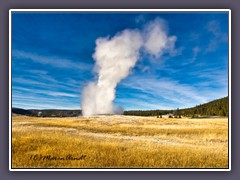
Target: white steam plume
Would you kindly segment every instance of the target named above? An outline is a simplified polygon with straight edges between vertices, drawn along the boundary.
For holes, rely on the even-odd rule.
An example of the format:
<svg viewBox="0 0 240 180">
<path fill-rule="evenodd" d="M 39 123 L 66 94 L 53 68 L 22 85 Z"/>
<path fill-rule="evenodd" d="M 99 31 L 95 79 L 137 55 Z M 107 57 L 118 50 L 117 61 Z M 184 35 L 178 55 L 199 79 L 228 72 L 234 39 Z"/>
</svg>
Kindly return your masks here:
<svg viewBox="0 0 240 180">
<path fill-rule="evenodd" d="M 115 99 L 115 89 L 118 83 L 129 74 L 130 68 L 134 67 L 139 55 L 139 49 L 142 45 L 142 37 L 138 31 L 125 30 L 117 35 L 111 39 L 107 38 L 101 38 L 97 39 L 96 44 L 97 45 L 93 57 L 96 62 L 95 66 L 98 76 L 97 82 L 93 82 L 88 84 L 85 88 L 83 92 L 82 110 L 84 116 L 90 116 L 96 114 L 113 114 L 114 112 L 113 100 Z"/>
<path fill-rule="evenodd" d="M 96 41 L 96 45 L 95 52 L 93 57 L 96 62 L 95 64 L 95 68 L 98 78 L 96 82 L 90 82 L 84 89 L 82 95 L 82 112 L 83 116 L 90 116 L 98 114 L 108 114 L 119 113 L 119 108 L 114 107 L 113 102 L 115 98 L 115 90 L 118 83 L 127 76 L 136 63 L 139 58 L 140 53 L 140 49 L 143 47 L 147 53 L 152 55 L 156 57 L 160 57 L 164 51 L 172 51 L 176 38 L 176 36 L 168 37 L 165 27 L 161 19 L 157 19 L 147 24 L 143 31 L 137 30 L 125 30 L 117 34 L 111 38 L 107 37 L 103 38 L 98 38 Z"/>
<path fill-rule="evenodd" d="M 154 57 L 159 58 L 164 52 L 168 52 L 172 55 L 175 51 L 174 50 L 176 38 L 176 36 L 168 36 L 166 32 L 167 32 L 166 24 L 164 20 L 157 18 L 156 19 L 150 22 L 145 26 L 143 35 L 145 43 L 144 42 L 144 47 L 147 52 L 151 55 L 156 56 Z"/>
</svg>

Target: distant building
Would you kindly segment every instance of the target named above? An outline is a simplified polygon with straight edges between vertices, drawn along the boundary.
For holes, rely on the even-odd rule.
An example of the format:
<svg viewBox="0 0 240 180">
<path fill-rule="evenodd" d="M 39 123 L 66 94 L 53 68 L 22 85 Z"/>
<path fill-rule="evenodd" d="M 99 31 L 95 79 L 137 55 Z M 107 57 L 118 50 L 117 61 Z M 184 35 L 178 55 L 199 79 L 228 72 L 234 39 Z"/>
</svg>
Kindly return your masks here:
<svg viewBox="0 0 240 180">
<path fill-rule="evenodd" d="M 42 112 L 38 112 L 38 113 L 39 118 L 42 114 Z"/>
</svg>

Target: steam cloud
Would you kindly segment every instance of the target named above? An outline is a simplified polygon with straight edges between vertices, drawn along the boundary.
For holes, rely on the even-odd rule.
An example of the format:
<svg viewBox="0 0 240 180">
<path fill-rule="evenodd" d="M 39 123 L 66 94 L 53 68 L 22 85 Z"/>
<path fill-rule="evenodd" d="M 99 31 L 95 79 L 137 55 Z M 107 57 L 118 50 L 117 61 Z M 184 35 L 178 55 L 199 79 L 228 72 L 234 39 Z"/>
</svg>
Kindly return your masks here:
<svg viewBox="0 0 240 180">
<path fill-rule="evenodd" d="M 83 89 L 82 98 L 82 112 L 83 116 L 90 116 L 98 114 L 109 114 L 120 113 L 124 110 L 120 107 L 114 107 L 113 102 L 115 98 L 115 93 L 117 84 L 123 79 L 127 77 L 131 70 L 135 65 L 140 55 L 140 51 L 142 50 L 154 57 L 159 58 L 165 51 L 170 53 L 174 51 L 174 45 L 176 40 L 175 36 L 168 37 L 166 27 L 163 20 L 159 19 L 154 20 L 146 24 L 143 30 L 136 29 L 134 30 L 126 29 L 121 32 L 117 33 L 114 37 L 110 38 L 109 37 L 99 38 L 96 41 L 96 45 L 95 52 L 93 55 L 95 62 L 95 70 L 98 76 L 97 81 L 91 82 Z"/>
</svg>

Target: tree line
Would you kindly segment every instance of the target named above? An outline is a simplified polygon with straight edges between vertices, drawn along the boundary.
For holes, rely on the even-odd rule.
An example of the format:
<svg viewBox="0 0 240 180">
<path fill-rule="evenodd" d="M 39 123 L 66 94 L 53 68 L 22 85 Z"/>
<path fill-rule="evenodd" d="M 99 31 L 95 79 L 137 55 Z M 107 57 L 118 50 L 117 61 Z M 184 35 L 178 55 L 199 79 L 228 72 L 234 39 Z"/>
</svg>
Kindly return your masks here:
<svg viewBox="0 0 240 180">
<path fill-rule="evenodd" d="M 144 116 L 156 116 L 160 117 L 160 116 L 168 114 L 172 114 L 177 117 L 186 116 L 196 117 L 201 116 L 228 116 L 228 103 L 229 101 L 228 96 L 223 98 L 212 101 L 208 103 L 197 105 L 195 107 L 182 109 L 168 110 L 136 110 L 126 111 L 125 110 L 124 115 Z"/>
</svg>

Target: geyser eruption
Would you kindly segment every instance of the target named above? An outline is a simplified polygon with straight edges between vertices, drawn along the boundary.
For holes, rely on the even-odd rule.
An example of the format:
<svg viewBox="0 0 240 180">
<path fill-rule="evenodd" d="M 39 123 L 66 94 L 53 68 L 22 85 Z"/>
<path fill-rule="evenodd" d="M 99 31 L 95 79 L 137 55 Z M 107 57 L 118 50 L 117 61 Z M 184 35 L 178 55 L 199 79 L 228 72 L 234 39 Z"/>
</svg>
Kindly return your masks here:
<svg viewBox="0 0 240 180">
<path fill-rule="evenodd" d="M 82 95 L 82 112 L 83 116 L 90 116 L 98 114 L 115 114 L 114 109 L 115 110 L 113 102 L 115 98 L 115 90 L 118 83 L 127 76 L 136 63 L 139 58 L 140 53 L 140 49 L 144 49 L 148 54 L 158 57 L 165 51 L 172 51 L 176 38 L 176 36 L 168 37 L 163 23 L 161 19 L 156 19 L 146 25 L 143 31 L 139 30 L 130 30 L 128 29 L 118 33 L 112 38 L 107 37 L 103 38 L 98 38 L 96 41 L 96 45 L 95 52 L 92 58 L 96 61 L 95 64 L 95 70 L 98 76 L 97 82 L 90 82 L 84 89 Z M 119 111 L 119 108 L 116 110 Z"/>
<path fill-rule="evenodd" d="M 84 116 L 90 116 L 94 114 L 113 114 L 114 112 L 113 100 L 115 99 L 115 89 L 118 83 L 129 74 L 130 69 L 134 66 L 138 58 L 139 54 L 139 49 L 142 44 L 142 37 L 138 31 L 130 30 L 126 30 L 116 35 L 116 36 L 111 39 L 107 38 L 101 38 L 97 39 L 96 44 L 96 48 L 93 57 L 96 62 L 95 66 L 98 77 L 97 82 L 92 82 L 87 85 L 84 89 L 83 93 L 82 110 Z"/>
</svg>

